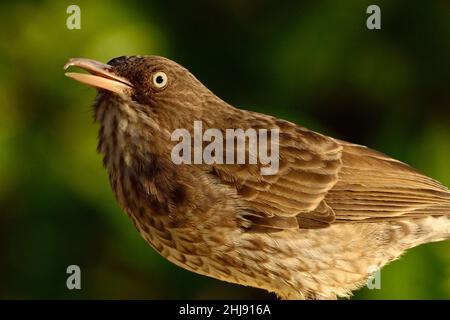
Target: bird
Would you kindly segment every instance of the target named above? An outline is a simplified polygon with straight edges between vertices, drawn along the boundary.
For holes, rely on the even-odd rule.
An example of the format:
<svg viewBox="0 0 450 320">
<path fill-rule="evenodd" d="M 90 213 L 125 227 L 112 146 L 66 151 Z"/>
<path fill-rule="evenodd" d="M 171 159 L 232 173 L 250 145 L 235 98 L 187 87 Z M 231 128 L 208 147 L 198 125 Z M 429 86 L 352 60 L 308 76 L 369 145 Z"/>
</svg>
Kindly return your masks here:
<svg viewBox="0 0 450 320">
<path fill-rule="evenodd" d="M 149 55 L 120 56 L 104 63 L 85 58 L 70 58 L 64 67 L 65 76 L 98 89 L 93 109 L 95 120 L 99 123 L 98 150 L 102 155 L 112 189 L 120 206 L 149 245 L 172 263 L 190 271 L 231 283 L 267 290 L 281 299 L 333 299 L 350 297 L 353 291 L 365 285 L 372 273 L 402 255 L 406 250 L 425 243 L 450 239 L 450 191 L 442 184 L 400 161 L 367 147 L 326 136 L 289 121 L 268 115 L 236 108 L 218 97 L 183 66 L 165 57 Z M 204 128 L 216 128 L 223 131 L 229 128 L 278 130 L 279 169 L 275 174 L 266 175 L 260 170 L 264 165 L 260 163 L 174 163 L 171 154 L 176 142 L 170 137 L 175 130 L 182 128 L 191 132 L 196 121 L 201 121 Z M 67 72 L 69 68 L 80 68 L 83 72 Z"/>
</svg>

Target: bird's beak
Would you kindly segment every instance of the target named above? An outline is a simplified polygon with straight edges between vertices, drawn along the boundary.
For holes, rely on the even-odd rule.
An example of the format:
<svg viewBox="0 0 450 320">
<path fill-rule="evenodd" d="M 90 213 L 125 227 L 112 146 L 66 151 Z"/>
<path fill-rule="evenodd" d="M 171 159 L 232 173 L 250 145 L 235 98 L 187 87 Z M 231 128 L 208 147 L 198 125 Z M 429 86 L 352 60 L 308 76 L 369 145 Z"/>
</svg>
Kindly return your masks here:
<svg viewBox="0 0 450 320">
<path fill-rule="evenodd" d="M 72 58 L 63 66 L 66 71 L 69 67 L 74 66 L 81 68 L 90 73 L 91 74 L 68 72 L 64 73 L 68 77 L 96 88 L 104 89 L 119 94 L 126 94 L 133 85 L 126 79 L 115 74 L 114 73 L 111 66 L 94 60 L 83 58 Z"/>
</svg>

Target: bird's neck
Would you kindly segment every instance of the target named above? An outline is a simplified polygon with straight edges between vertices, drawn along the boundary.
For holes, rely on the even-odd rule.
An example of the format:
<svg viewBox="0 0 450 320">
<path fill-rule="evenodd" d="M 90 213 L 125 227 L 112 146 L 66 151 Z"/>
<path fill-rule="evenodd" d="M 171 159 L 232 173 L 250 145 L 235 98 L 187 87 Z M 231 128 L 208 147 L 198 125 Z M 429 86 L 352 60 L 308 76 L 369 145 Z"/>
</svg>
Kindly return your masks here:
<svg viewBox="0 0 450 320">
<path fill-rule="evenodd" d="M 155 121 L 143 121 L 142 115 L 132 106 L 122 103 L 112 104 L 109 100 L 107 105 L 98 104 L 96 111 L 96 117 L 100 124 L 98 151 L 103 155 L 103 162 L 108 172 L 111 186 L 121 206 L 135 223 L 140 224 L 136 215 L 144 207 L 148 210 L 153 210 L 151 214 L 147 212 L 146 216 L 158 216 L 167 212 L 163 205 L 166 201 L 162 196 L 173 194 L 172 190 L 165 190 L 164 187 L 174 185 L 173 180 L 176 174 L 170 174 L 166 177 L 167 170 L 171 172 L 175 170 L 168 151 L 171 136 L 164 132 Z M 155 206 L 150 207 L 142 202 L 144 198 Z M 163 173 L 159 168 L 163 167 L 167 169 Z"/>
</svg>

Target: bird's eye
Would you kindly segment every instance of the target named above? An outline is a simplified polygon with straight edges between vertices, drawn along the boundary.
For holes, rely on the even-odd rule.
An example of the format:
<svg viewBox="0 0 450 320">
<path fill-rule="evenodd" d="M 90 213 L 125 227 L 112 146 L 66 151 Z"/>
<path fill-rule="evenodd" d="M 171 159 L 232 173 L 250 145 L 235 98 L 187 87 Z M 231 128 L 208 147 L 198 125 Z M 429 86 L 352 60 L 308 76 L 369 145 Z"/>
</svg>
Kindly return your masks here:
<svg viewBox="0 0 450 320">
<path fill-rule="evenodd" d="M 153 76 L 153 84 L 156 88 L 160 89 L 166 86 L 168 81 L 168 78 L 165 72 L 159 71 L 160 72 L 156 72 Z"/>
</svg>

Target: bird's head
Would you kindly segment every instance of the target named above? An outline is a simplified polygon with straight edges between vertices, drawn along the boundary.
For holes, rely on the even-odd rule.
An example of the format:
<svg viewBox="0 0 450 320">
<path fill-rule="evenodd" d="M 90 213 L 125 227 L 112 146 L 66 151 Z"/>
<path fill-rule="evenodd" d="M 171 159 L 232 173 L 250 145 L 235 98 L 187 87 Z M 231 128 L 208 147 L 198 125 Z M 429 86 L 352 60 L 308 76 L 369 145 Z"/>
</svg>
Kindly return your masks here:
<svg viewBox="0 0 450 320">
<path fill-rule="evenodd" d="M 192 117 L 201 117 L 204 111 L 202 108 L 218 98 L 210 91 L 186 69 L 175 62 L 161 56 L 123 56 L 112 59 L 106 64 L 94 60 L 82 58 L 71 58 L 63 68 L 78 67 L 89 73 L 81 73 L 67 72 L 66 76 L 98 89 L 99 93 L 95 106 L 96 114 L 107 112 L 116 106 L 126 105 L 127 111 L 142 119 L 149 118 L 153 121 L 162 122 L 176 126 L 184 119 Z M 101 121 L 97 115 L 96 120 Z"/>
</svg>

